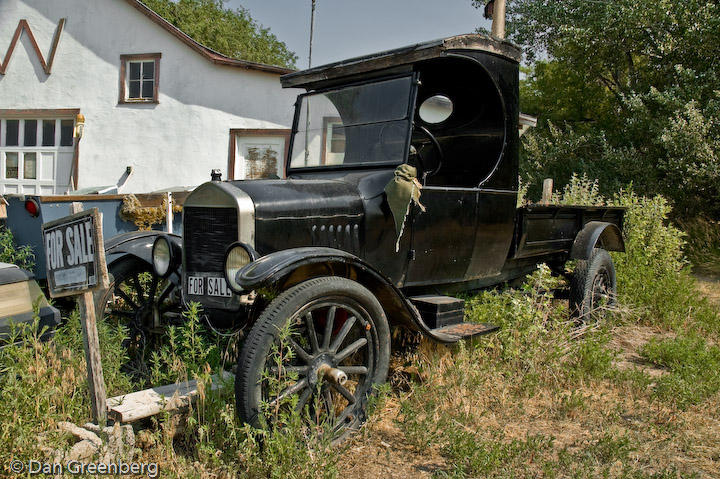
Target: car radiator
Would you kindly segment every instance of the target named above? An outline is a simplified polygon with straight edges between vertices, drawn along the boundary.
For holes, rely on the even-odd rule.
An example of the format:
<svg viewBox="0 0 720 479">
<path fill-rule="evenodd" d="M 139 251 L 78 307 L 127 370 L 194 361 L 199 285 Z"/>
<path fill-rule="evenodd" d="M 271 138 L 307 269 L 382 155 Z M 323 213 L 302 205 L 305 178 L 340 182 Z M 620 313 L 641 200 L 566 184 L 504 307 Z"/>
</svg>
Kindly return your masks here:
<svg viewBox="0 0 720 479">
<path fill-rule="evenodd" d="M 218 290 L 218 284 L 225 285 L 223 269 L 225 253 L 228 247 L 238 239 L 238 214 L 236 208 L 194 207 L 185 207 L 183 221 L 183 290 L 188 301 L 198 301 L 206 307 L 217 308 L 232 308 L 233 300 L 233 295 L 222 287 Z M 192 291 L 190 286 L 193 281 L 195 286 Z"/>
</svg>

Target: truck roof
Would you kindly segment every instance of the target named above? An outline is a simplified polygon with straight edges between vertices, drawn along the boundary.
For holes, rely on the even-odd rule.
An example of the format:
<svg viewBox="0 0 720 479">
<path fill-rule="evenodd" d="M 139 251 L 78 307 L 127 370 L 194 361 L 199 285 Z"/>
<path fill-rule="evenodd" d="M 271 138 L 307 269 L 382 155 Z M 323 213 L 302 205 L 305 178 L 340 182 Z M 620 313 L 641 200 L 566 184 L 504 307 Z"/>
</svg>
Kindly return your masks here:
<svg viewBox="0 0 720 479">
<path fill-rule="evenodd" d="M 377 71 L 405 65 L 410 65 L 417 62 L 445 56 L 448 51 L 457 50 L 469 50 L 486 52 L 519 63 L 522 55 L 521 49 L 511 42 L 480 34 L 464 34 L 416 44 L 391 50 L 353 58 L 284 75 L 280 78 L 283 88 L 305 88 L 310 89 L 316 84 L 355 75 Z"/>
</svg>

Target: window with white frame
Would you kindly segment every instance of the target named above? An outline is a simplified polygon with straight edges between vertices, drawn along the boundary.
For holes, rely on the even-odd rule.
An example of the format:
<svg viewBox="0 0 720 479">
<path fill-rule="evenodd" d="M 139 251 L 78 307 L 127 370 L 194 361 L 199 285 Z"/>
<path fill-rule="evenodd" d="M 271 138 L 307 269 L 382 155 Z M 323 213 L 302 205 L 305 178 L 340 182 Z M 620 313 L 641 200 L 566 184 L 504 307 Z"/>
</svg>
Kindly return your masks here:
<svg viewBox="0 0 720 479">
<path fill-rule="evenodd" d="M 155 54 L 121 55 L 121 66 L 120 70 L 121 74 L 119 103 L 158 103 L 159 65 L 161 54 L 157 53 Z"/>
<path fill-rule="evenodd" d="M 63 193 L 69 184 L 74 148 L 74 119 L 70 117 L 66 118 L 7 118 L 0 118 L 0 194 L 48 194 Z"/>
</svg>

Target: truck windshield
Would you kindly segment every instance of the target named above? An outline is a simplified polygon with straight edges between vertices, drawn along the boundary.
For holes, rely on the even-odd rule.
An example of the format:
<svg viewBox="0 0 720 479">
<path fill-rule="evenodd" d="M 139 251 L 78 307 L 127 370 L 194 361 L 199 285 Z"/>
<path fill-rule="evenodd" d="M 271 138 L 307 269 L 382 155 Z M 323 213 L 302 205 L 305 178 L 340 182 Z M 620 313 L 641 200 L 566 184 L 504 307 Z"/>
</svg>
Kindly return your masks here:
<svg viewBox="0 0 720 479">
<path fill-rule="evenodd" d="M 412 88 L 412 77 L 408 76 L 367 84 L 347 87 L 301 97 L 292 147 L 290 169 L 339 166 L 353 166 L 402 163 L 410 127 L 409 113 Z"/>
</svg>

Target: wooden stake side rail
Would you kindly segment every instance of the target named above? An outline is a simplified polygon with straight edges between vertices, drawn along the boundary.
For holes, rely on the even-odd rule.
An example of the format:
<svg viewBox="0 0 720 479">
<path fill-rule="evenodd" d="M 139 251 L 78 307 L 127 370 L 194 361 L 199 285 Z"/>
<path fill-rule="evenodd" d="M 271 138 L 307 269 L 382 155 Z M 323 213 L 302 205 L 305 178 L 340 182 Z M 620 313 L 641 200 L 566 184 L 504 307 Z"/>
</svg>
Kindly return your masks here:
<svg viewBox="0 0 720 479">
<path fill-rule="evenodd" d="M 159 414 L 165 411 L 172 411 L 185 408 L 196 401 L 198 393 L 196 379 L 184 382 L 156 387 L 119 396 L 108 399 L 107 404 L 109 417 L 118 422 L 127 423 L 136 421 Z M 211 376 L 212 381 L 211 390 L 217 390 L 227 381 L 234 378 L 233 374 L 223 371 L 222 376 L 218 375 Z"/>
</svg>

